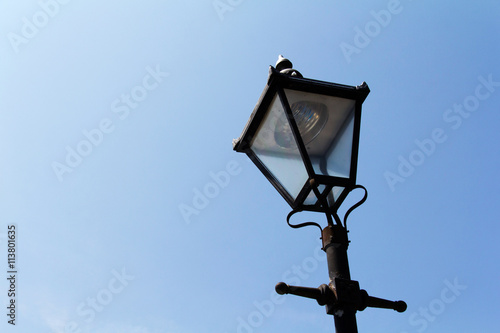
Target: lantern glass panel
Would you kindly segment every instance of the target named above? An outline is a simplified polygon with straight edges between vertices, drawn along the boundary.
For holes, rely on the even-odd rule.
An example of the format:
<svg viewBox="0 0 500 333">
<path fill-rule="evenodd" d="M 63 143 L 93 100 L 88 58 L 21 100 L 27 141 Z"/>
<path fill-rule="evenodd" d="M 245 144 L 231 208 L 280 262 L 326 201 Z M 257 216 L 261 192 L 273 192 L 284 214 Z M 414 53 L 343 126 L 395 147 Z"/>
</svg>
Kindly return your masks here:
<svg viewBox="0 0 500 333">
<path fill-rule="evenodd" d="M 334 206 L 337 201 L 344 190 L 345 189 L 344 187 L 336 186 L 332 188 L 332 189 L 328 195 L 327 198 L 329 206 Z"/>
<path fill-rule="evenodd" d="M 318 199 L 315 194 L 314 191 L 311 190 L 308 195 L 304 201 L 303 205 L 314 205 L 317 203 Z M 324 190 L 325 190 L 326 186 L 322 184 L 321 183 L 318 187 L 318 190 L 320 194 L 323 194 Z"/>
<path fill-rule="evenodd" d="M 257 130 L 251 143 L 250 148 L 261 162 L 277 181 L 281 184 L 294 200 L 295 200 L 301 190 L 308 179 L 308 174 L 303 162 L 284 109 L 277 94 L 276 94 L 271 102 L 266 114 Z"/>
<path fill-rule="evenodd" d="M 285 93 L 293 115 L 304 143 L 315 173 L 321 175 L 325 175 L 346 178 L 350 176 L 353 139 L 354 117 L 356 101 L 350 99 L 313 93 L 299 91 L 290 89 L 284 89 Z"/>
</svg>

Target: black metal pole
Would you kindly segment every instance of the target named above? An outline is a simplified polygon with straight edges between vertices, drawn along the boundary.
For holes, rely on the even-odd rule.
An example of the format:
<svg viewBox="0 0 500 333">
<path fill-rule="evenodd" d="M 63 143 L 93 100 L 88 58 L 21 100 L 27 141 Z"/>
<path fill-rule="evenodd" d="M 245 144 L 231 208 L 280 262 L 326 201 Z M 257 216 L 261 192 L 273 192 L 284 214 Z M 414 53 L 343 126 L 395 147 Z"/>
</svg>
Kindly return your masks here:
<svg viewBox="0 0 500 333">
<path fill-rule="evenodd" d="M 308 298 L 315 299 L 319 305 L 326 307 L 327 314 L 334 316 L 335 329 L 336 333 L 357 333 L 356 312 L 361 311 L 368 307 L 392 309 L 399 312 L 404 312 L 408 305 L 403 301 L 392 301 L 370 296 L 366 291 L 361 289 L 358 282 L 351 280 L 347 254 L 348 243 L 347 230 L 340 224 L 335 225 L 331 224 L 322 230 L 323 249 L 326 254 L 330 281 L 329 285 L 323 284 L 317 288 L 313 288 L 289 285 L 283 282 L 278 283 L 275 288 L 276 292 L 281 295 L 286 294 L 291 294 Z"/>
<path fill-rule="evenodd" d="M 337 300 L 335 304 L 326 304 L 327 313 L 333 315 L 335 325 L 336 333 L 357 333 L 356 313 L 356 285 L 351 284 L 355 281 L 351 281 L 347 253 L 348 243 L 347 231 L 342 225 L 331 225 L 324 228 L 322 232 L 323 249 L 326 253 L 331 287 L 336 295 Z M 347 283 L 348 285 L 340 286 L 341 283 Z M 359 285 L 357 285 L 357 289 L 359 292 Z M 352 292 L 348 292 L 351 288 Z M 352 299 L 354 295 L 355 299 Z"/>
</svg>

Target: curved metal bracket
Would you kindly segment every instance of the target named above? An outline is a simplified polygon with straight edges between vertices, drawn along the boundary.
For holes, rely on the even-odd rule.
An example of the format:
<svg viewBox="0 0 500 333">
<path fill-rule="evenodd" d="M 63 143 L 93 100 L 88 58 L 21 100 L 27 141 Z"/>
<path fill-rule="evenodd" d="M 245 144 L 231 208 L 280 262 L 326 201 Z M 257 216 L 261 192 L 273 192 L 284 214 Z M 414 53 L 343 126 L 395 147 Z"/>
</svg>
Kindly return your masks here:
<svg viewBox="0 0 500 333">
<path fill-rule="evenodd" d="M 367 198 L 368 192 L 367 194 L 367 190 L 364 186 L 360 185 L 356 185 L 351 189 L 350 189 L 349 193 L 354 190 L 357 189 L 362 189 L 366 192 L 365 193 L 362 199 L 358 201 L 358 202 L 348 209 L 344 216 L 344 228 L 348 229 L 347 228 L 347 219 L 351 212 L 357 208 L 365 202 Z"/>
<path fill-rule="evenodd" d="M 298 229 L 306 226 L 317 226 L 320 230 L 321 233 L 322 229 L 320 225 L 318 223 L 314 222 L 306 222 L 298 224 L 291 224 L 290 222 L 290 218 L 295 214 L 301 211 L 297 210 L 292 210 L 287 216 L 286 220 L 288 225 L 292 228 Z"/>
</svg>

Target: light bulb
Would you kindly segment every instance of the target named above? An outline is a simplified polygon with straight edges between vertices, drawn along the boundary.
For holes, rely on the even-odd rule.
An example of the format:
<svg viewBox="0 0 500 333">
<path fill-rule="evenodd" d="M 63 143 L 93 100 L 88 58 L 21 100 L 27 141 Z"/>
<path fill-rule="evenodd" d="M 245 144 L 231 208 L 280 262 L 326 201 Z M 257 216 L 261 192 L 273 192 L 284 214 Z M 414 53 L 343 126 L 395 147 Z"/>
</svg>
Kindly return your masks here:
<svg viewBox="0 0 500 333">
<path fill-rule="evenodd" d="M 328 114 L 326 105 L 321 103 L 308 101 L 299 101 L 291 104 L 291 110 L 294 118 L 297 125 L 303 141 L 306 145 L 313 141 L 318 135 L 324 127 L 328 119 Z M 283 148 L 290 148 L 295 145 L 293 136 L 290 125 L 288 123 L 286 114 L 282 114 L 276 123 L 274 137 L 277 144 Z"/>
</svg>

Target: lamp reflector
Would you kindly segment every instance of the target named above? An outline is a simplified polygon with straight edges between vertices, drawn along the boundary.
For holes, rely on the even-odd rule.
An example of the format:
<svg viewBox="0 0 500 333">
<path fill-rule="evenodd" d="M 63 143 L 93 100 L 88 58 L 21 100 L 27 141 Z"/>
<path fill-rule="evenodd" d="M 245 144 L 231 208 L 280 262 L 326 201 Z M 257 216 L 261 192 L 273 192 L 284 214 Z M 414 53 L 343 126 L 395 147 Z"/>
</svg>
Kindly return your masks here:
<svg viewBox="0 0 500 333">
<path fill-rule="evenodd" d="M 296 123 L 304 143 L 308 144 L 315 139 L 324 127 L 328 120 L 328 114 L 326 104 L 309 101 L 299 101 L 291 104 L 291 110 Z M 275 140 L 282 148 L 289 148 L 294 140 L 285 114 L 282 114 L 276 125 L 275 134 Z"/>
</svg>

